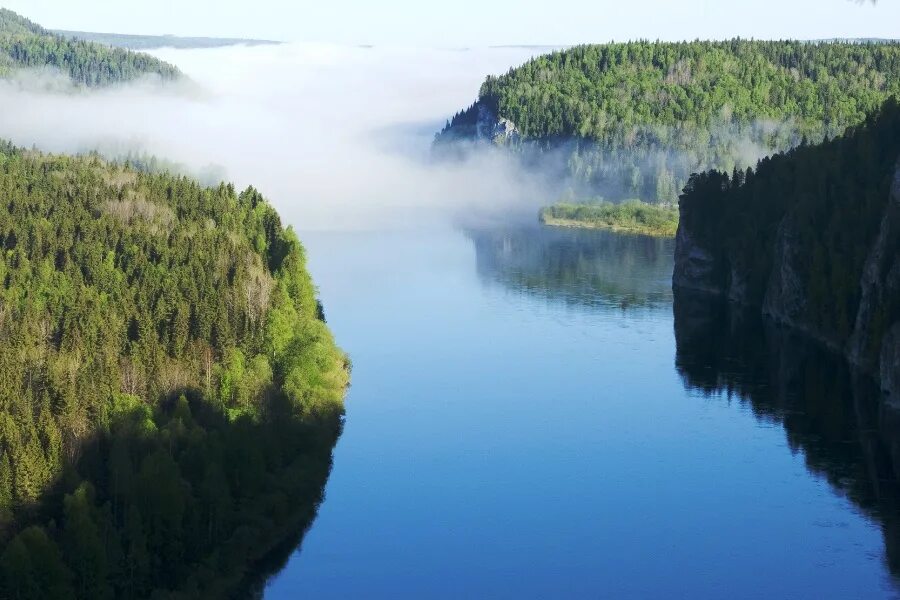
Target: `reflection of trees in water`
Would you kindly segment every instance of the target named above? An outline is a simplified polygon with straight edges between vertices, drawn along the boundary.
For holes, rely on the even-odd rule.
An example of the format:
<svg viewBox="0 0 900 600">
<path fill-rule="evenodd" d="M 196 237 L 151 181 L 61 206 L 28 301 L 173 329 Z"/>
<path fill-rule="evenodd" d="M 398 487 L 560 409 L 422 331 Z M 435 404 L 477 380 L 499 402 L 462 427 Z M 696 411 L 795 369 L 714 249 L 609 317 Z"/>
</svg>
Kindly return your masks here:
<svg viewBox="0 0 900 600">
<path fill-rule="evenodd" d="M 831 486 L 851 500 L 882 527 L 888 561 L 891 574 L 900 575 L 900 412 L 884 404 L 874 382 L 852 373 L 843 359 L 802 338 L 800 334 L 780 328 L 760 317 L 758 311 L 744 311 L 712 298 L 678 291 L 674 300 L 675 331 L 677 347 L 676 367 L 688 387 L 709 394 L 723 393 L 747 403 L 759 418 L 783 423 L 791 450 L 802 452 L 810 471 L 827 479 Z"/>
<path fill-rule="evenodd" d="M 656 308 L 668 305 L 671 300 L 671 284 L 673 244 L 671 240 L 632 235 L 625 235 L 604 231 L 528 227 L 519 229 L 471 230 L 467 232 L 476 249 L 478 274 L 485 281 L 498 282 L 512 290 L 570 304 L 614 308 Z"/>
<path fill-rule="evenodd" d="M 238 588 L 231 596 L 236 599 L 260 599 L 264 597 L 266 585 L 285 568 L 293 555 L 300 552 L 306 534 L 313 524 L 325 495 L 325 488 L 332 468 L 333 450 L 343 428 L 342 422 L 331 440 L 326 435 L 318 440 L 316 450 L 309 454 L 302 469 L 294 473 L 293 477 L 302 476 L 304 480 L 304 493 L 291 508 L 292 516 L 280 532 L 280 541 L 272 547 L 258 560 L 251 567 Z"/>
</svg>

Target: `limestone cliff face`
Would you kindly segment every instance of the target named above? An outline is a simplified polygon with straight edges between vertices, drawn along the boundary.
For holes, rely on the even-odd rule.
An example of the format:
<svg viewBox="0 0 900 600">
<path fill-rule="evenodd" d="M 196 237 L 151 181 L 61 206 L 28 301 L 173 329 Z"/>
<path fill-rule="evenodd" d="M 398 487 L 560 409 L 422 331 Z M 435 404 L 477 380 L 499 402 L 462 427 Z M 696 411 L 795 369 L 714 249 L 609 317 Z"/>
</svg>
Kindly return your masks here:
<svg viewBox="0 0 900 600">
<path fill-rule="evenodd" d="M 776 236 L 773 267 L 763 304 L 763 313 L 777 321 L 799 326 L 805 323 L 805 315 L 807 300 L 799 265 L 800 252 L 794 215 L 787 215 L 780 224 Z"/>
<path fill-rule="evenodd" d="M 514 123 L 508 119 L 498 116 L 487 106 L 483 103 L 476 103 L 477 109 L 477 119 L 475 128 L 476 134 L 476 138 L 481 141 L 486 141 L 496 145 L 506 145 L 520 141 L 520 137 L 518 129 Z"/>
<path fill-rule="evenodd" d="M 704 244 L 696 234 L 687 227 L 679 226 L 676 237 L 675 261 L 673 275 L 673 287 L 700 291 L 716 295 L 724 295 L 729 293 L 721 274 L 725 258 L 708 244 Z"/>
<path fill-rule="evenodd" d="M 884 337 L 881 346 L 878 375 L 886 401 L 895 406 L 900 407 L 900 323 L 895 323 Z"/>
<path fill-rule="evenodd" d="M 877 374 L 889 403 L 900 405 L 900 166 L 897 167 L 891 189 L 891 197 L 882 220 L 878 236 L 868 256 L 861 281 L 861 301 L 853 334 L 848 342 L 847 353 L 850 360 L 864 369 Z M 880 338 L 880 332 L 885 332 Z"/>
<path fill-rule="evenodd" d="M 881 222 L 878 235 L 868 255 L 861 280 L 861 300 L 853 332 L 848 343 L 847 352 L 850 360 L 868 370 L 876 369 L 882 353 L 877 341 L 878 332 L 888 330 L 894 324 L 884 321 L 893 313 L 897 303 L 900 299 L 900 167 L 897 168 L 891 190 L 891 197 Z M 886 341 L 891 336 L 884 336 Z"/>
<path fill-rule="evenodd" d="M 816 325 L 816 320 L 809 307 L 808 291 L 805 273 L 808 262 L 808 249 L 804 248 L 799 237 L 796 216 L 790 212 L 779 225 L 775 240 L 772 268 L 762 301 L 762 312 L 776 322 L 780 323 L 801 331 L 836 351 L 841 353 L 845 341 L 832 331 L 821 328 Z"/>
<path fill-rule="evenodd" d="M 726 297 L 737 303 L 755 305 L 773 320 L 801 331 L 843 354 L 859 369 L 879 379 L 889 401 L 900 405 L 900 164 L 897 165 L 877 237 L 869 242 L 870 246 L 860 277 L 860 299 L 855 320 L 848 334 L 841 335 L 823 325 L 817 325 L 821 320 L 811 313 L 807 278 L 810 250 L 802 246 L 795 214 L 789 212 L 780 220 L 774 240 L 769 274 L 761 297 L 747 284 L 753 274 L 741 264 L 741 257 L 729 256 L 726 251 L 697 242 L 701 236 L 690 230 L 687 220 L 682 220 L 677 236 L 673 287 L 698 290 Z"/>
<path fill-rule="evenodd" d="M 485 143 L 500 146 L 516 145 L 522 138 L 517 126 L 510 120 L 498 115 L 496 110 L 490 103 L 483 100 L 479 100 L 466 110 L 456 115 L 448 125 L 435 137 L 435 145 L 439 148 L 451 148 L 459 142 L 464 142 L 480 144 Z"/>
</svg>

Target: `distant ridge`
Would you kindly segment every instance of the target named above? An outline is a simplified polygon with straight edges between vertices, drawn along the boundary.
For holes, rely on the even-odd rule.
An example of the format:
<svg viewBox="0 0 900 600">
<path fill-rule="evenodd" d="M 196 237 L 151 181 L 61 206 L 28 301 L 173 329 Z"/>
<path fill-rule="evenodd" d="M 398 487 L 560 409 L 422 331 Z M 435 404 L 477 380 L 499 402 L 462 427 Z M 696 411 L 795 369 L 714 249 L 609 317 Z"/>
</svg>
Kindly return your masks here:
<svg viewBox="0 0 900 600">
<path fill-rule="evenodd" d="M 830 38 L 826 39 L 809 40 L 813 43 L 847 43 L 870 44 L 879 44 L 883 43 L 886 44 L 897 43 L 900 39 L 896 38 Z"/>
<path fill-rule="evenodd" d="M 572 44 L 560 44 L 556 45 L 550 44 L 504 44 L 500 45 L 493 45 L 489 46 L 489 49 L 520 49 L 545 51 L 549 52 L 551 51 L 565 49 L 572 47 Z"/>
<path fill-rule="evenodd" d="M 0 78 L 8 78 L 28 69 L 55 69 L 68 76 L 74 85 L 88 87 L 100 87 L 118 84 L 149 76 L 157 76 L 166 81 L 177 80 L 183 76 L 176 67 L 147 54 L 56 34 L 12 11 L 0 7 Z"/>
<path fill-rule="evenodd" d="M 216 48 L 240 45 L 252 46 L 271 45 L 278 45 L 284 42 L 269 40 L 234 38 L 194 37 L 185 37 L 170 35 L 139 35 L 61 30 L 53 30 L 53 33 L 66 37 L 132 50 L 147 50 L 163 48 L 190 49 Z"/>
</svg>

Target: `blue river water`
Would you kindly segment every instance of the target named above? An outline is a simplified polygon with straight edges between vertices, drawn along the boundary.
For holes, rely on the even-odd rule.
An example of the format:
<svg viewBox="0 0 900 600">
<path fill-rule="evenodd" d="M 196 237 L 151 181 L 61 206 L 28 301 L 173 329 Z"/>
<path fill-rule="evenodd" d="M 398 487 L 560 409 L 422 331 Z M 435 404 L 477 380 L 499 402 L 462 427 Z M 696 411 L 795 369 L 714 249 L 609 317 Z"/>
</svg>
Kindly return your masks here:
<svg viewBox="0 0 900 600">
<path fill-rule="evenodd" d="M 331 328 L 353 362 L 353 384 L 347 399 L 346 423 L 318 518 L 284 568 L 267 582 L 266 598 L 896 598 L 900 559 L 895 458 L 900 461 L 900 421 L 880 403 L 868 384 L 849 375 L 838 361 L 763 322 L 701 298 L 674 298 L 670 288 L 673 242 L 611 233 L 526 227 L 501 230 L 445 230 L 302 234 Z"/>
</svg>

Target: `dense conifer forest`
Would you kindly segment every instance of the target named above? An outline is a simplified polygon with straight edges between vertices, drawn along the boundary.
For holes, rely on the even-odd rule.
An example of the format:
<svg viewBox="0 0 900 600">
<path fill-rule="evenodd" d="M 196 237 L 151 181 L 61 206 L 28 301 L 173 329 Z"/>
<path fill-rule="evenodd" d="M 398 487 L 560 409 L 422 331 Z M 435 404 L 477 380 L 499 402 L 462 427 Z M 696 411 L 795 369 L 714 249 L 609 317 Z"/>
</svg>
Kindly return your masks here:
<svg viewBox="0 0 900 600">
<path fill-rule="evenodd" d="M 900 300 L 891 289 L 896 283 L 897 252 L 900 242 L 896 234 L 897 210 L 891 199 L 891 188 L 895 178 L 900 147 L 900 106 L 893 98 L 861 124 L 834 140 L 818 145 L 806 145 L 762 159 L 755 169 L 736 170 L 731 174 L 715 171 L 692 175 L 680 200 L 683 256 L 693 248 L 700 248 L 712 258 L 703 285 L 717 288 L 744 303 L 760 306 L 769 301 L 776 313 L 782 312 L 783 298 L 772 303 L 773 281 L 791 288 L 778 294 L 790 294 L 802 308 L 797 314 L 775 315 L 790 318 L 820 337 L 842 348 L 855 330 L 864 331 L 867 342 L 859 351 L 859 360 L 877 363 L 877 355 L 887 328 L 900 318 Z M 879 248 L 879 258 L 872 268 L 888 274 L 884 293 L 869 299 L 871 310 L 861 311 L 863 271 L 874 248 Z"/>
<path fill-rule="evenodd" d="M 481 87 L 478 103 L 455 116 L 437 138 L 437 146 L 485 136 L 485 118 L 509 120 L 516 128 L 497 139 L 555 174 L 568 176 L 575 196 L 600 196 L 611 201 L 634 198 L 652 202 L 674 203 L 691 173 L 709 169 L 730 170 L 754 165 L 763 156 L 795 147 L 805 138 L 811 143 L 841 134 L 847 127 L 859 124 L 888 98 L 900 92 L 900 44 L 890 42 L 868 43 L 837 42 L 755 41 L 737 39 L 720 42 L 701 41 L 677 43 L 645 42 L 581 46 L 540 56 L 500 77 L 489 77 Z"/>
<path fill-rule="evenodd" d="M 4 146 L 0 150 L 0 517 L 0 598 L 113 598 L 218 595 L 241 579 L 247 568 L 285 535 L 305 528 L 314 516 L 330 467 L 331 451 L 341 427 L 349 364 L 332 340 L 305 265 L 303 246 L 258 192 L 250 188 L 238 194 L 230 184 L 206 188 L 184 177 L 141 172 L 92 157 L 51 156 Z"/>
<path fill-rule="evenodd" d="M 87 87 L 97 87 L 130 81 L 149 75 L 154 75 L 166 80 L 177 79 L 181 74 L 176 67 L 148 55 L 91 42 L 64 37 L 51 32 L 9 10 L 0 8 L 0 77 L 7 77 L 22 69 L 55 68 L 67 75 L 75 84 Z"/>
</svg>

